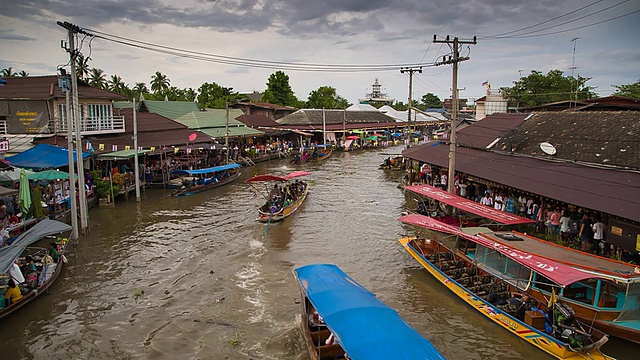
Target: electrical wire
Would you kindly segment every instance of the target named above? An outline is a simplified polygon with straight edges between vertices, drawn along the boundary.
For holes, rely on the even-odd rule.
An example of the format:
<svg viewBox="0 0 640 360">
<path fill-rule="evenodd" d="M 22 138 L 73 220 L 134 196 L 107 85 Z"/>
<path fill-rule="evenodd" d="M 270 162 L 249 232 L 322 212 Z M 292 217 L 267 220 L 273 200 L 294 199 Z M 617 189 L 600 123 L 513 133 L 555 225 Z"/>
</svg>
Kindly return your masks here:
<svg viewBox="0 0 640 360">
<path fill-rule="evenodd" d="M 425 67 L 434 66 L 434 64 L 428 63 L 373 64 L 331 64 L 309 63 L 300 63 L 264 60 L 245 58 L 227 56 L 194 51 L 172 47 L 145 42 L 110 34 L 95 30 L 87 29 L 85 30 L 97 34 L 92 36 L 108 41 L 124 45 L 175 56 L 224 64 L 250 67 L 297 71 L 332 72 L 360 72 L 383 71 L 396 71 L 402 67 L 413 67 L 420 66 Z"/>
</svg>

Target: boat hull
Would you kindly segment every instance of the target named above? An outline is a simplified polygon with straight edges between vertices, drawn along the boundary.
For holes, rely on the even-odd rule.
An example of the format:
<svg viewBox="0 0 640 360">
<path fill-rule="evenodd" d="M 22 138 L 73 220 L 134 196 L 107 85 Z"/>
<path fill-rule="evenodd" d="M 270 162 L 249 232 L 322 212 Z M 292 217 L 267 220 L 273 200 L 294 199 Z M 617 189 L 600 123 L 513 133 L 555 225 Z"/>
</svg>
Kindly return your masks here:
<svg viewBox="0 0 640 360">
<path fill-rule="evenodd" d="M 527 342 L 550 355 L 560 359 L 584 359 L 586 354 L 576 352 L 571 350 L 556 339 L 531 327 L 516 319 L 477 296 L 454 280 L 443 272 L 436 266 L 430 262 L 411 245 L 411 241 L 416 238 L 402 238 L 399 241 L 408 252 L 435 278 L 453 293 L 477 311 L 515 336 Z M 595 349 L 589 351 L 588 355 L 593 359 L 612 359 L 602 354 L 599 350 Z M 431 244 L 437 244 L 434 240 Z"/>
<path fill-rule="evenodd" d="M 297 211 L 307 198 L 308 192 L 308 187 L 305 187 L 304 193 L 295 201 L 288 205 L 278 212 L 274 214 L 268 213 L 258 209 L 259 215 L 256 220 L 263 223 L 272 222 L 277 222 L 282 221 Z"/>
<path fill-rule="evenodd" d="M 225 178 L 221 181 L 204 185 L 200 185 L 194 186 L 190 188 L 179 190 L 173 193 L 172 196 L 176 197 L 180 197 L 189 196 L 198 193 L 216 188 L 230 183 L 234 181 L 240 177 L 241 173 L 235 173 L 230 176 Z"/>
<path fill-rule="evenodd" d="M 15 303 L 11 305 L 0 310 L 0 320 L 12 314 L 28 304 L 32 302 L 42 295 L 47 293 L 48 288 L 54 283 L 61 272 L 63 267 L 63 262 L 59 261 L 56 266 L 54 273 L 41 285 L 26 295 L 21 299 Z M 0 299 L 2 302 L 5 299 Z"/>
</svg>

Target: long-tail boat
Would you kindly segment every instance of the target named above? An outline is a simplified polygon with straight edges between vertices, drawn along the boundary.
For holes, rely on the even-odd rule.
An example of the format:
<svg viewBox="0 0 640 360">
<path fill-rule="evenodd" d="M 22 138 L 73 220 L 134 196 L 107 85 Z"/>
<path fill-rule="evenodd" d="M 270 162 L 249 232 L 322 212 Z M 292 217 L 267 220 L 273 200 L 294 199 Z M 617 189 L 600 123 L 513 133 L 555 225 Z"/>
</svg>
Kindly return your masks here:
<svg viewBox="0 0 640 360">
<path fill-rule="evenodd" d="M 594 278 L 592 274 L 560 263 L 503 246 L 497 246 L 492 242 L 479 236 L 468 234 L 458 228 L 423 215 L 411 214 L 398 219 L 402 222 L 457 236 L 476 245 L 467 247 L 468 252 L 464 254 L 452 250 L 436 239 L 427 239 L 415 237 L 406 237 L 399 240 L 406 250 L 433 276 L 456 295 L 486 317 L 506 330 L 550 355 L 560 359 L 612 359 L 600 352 L 600 347 L 608 341 L 608 335 L 577 319 L 573 308 L 558 301 L 554 289 L 546 301 L 538 301 L 534 295 L 535 284 L 542 284 L 562 290 L 574 284 Z M 518 302 L 507 301 L 491 303 L 491 298 L 506 299 L 515 292 L 531 294 L 531 300 Z"/>
<path fill-rule="evenodd" d="M 44 219 L 22 234 L 10 245 L 0 248 L 0 284 L 12 277 L 17 284 L 15 273 L 11 270 L 17 260 L 29 254 L 37 263 L 37 271 L 32 274 L 36 276 L 35 279 L 18 285 L 21 290 L 22 295 L 21 299 L 0 309 L 0 319 L 1 319 L 13 313 L 33 301 L 41 295 L 46 293 L 47 289 L 53 284 L 61 272 L 63 267 L 64 262 L 60 260 L 56 263 L 46 263 L 45 259 L 48 251 L 46 247 L 31 246 L 47 237 L 71 231 L 71 226 L 59 221 L 48 219 Z M 57 245 L 59 254 L 63 255 L 67 243 L 64 241 Z M 4 302 L 4 297 L 0 297 L 0 301 Z M 0 293 L 4 293 L 1 288 Z"/>
<path fill-rule="evenodd" d="M 640 266 L 602 257 L 545 241 L 517 231 L 492 231 L 486 228 L 462 227 L 462 231 L 475 234 L 496 244 L 514 249 L 580 269 L 592 274 L 592 278 L 571 284 L 567 287 L 560 289 L 558 296 L 559 301 L 572 307 L 575 311 L 578 319 L 610 335 L 640 344 Z M 515 225 L 533 221 L 486 206 L 427 185 L 414 185 L 406 189 L 454 207 L 468 213 L 472 213 L 504 225 Z M 552 287 L 548 285 L 545 279 L 533 282 L 531 295 L 542 301 L 551 295 Z M 465 223 L 454 222 L 449 225 L 459 226 Z M 466 248 L 460 248 L 461 253 L 467 253 Z"/>
<path fill-rule="evenodd" d="M 327 159 L 332 155 L 333 151 L 331 144 L 326 144 L 322 145 L 315 145 L 309 148 L 305 148 L 300 154 L 295 156 L 294 160 L 292 162 L 293 165 L 298 165 L 309 162 L 319 162 Z"/>
<path fill-rule="evenodd" d="M 405 322 L 395 310 L 387 306 L 373 294 L 346 274 L 334 264 L 313 264 L 294 269 L 294 274 L 298 281 L 301 293 L 301 326 L 311 359 L 316 360 L 343 359 L 347 358 L 355 360 L 384 359 L 444 359 L 437 349 L 425 338 Z"/>
<path fill-rule="evenodd" d="M 174 170 L 171 174 L 180 176 L 177 180 L 177 187 L 171 195 L 177 197 L 183 197 L 222 186 L 230 183 L 236 180 L 242 174 L 234 170 L 242 166 L 238 164 L 228 164 L 204 169 L 190 170 Z"/>
<path fill-rule="evenodd" d="M 266 223 L 282 221 L 297 211 L 307 198 L 308 192 L 308 184 L 303 181 L 297 181 L 293 182 L 290 180 L 312 174 L 310 172 L 300 171 L 295 171 L 284 176 L 280 176 L 269 174 L 255 176 L 245 181 L 253 184 L 261 183 L 266 186 L 262 191 L 256 186 L 253 187 L 265 198 L 266 202 L 258 208 L 258 214 L 257 221 Z M 272 188 L 269 186 L 275 183 Z"/>
</svg>

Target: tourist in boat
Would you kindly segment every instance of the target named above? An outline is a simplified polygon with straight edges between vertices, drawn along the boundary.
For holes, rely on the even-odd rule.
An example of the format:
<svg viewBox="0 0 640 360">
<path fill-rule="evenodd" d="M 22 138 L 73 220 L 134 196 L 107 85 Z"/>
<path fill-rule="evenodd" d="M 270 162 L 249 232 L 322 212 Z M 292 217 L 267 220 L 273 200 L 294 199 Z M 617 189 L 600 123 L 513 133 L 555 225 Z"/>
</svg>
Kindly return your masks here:
<svg viewBox="0 0 640 360">
<path fill-rule="evenodd" d="M 8 287 L 4 294 L 5 302 L 6 306 L 12 305 L 18 301 L 23 297 L 19 288 L 15 282 L 13 278 L 11 278 L 8 282 Z"/>
<path fill-rule="evenodd" d="M 51 257 L 55 263 L 57 263 L 59 258 L 59 255 L 57 251 L 57 247 L 55 243 L 53 242 L 52 241 L 49 245 L 49 248 L 48 253 Z"/>
</svg>

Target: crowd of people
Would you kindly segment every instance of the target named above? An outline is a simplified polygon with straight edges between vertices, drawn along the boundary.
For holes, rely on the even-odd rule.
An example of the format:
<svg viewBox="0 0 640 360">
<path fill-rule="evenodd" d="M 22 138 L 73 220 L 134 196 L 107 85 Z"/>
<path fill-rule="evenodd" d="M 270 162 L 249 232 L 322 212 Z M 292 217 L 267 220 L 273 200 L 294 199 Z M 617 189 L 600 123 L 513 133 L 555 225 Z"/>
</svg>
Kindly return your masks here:
<svg viewBox="0 0 640 360">
<path fill-rule="evenodd" d="M 297 200 L 300 196 L 304 194 L 307 184 L 302 181 L 296 180 L 283 186 L 277 185 L 276 183 L 269 194 L 269 199 L 262 209 L 274 214 L 280 212 L 284 207 L 288 206 L 293 202 Z"/>
<path fill-rule="evenodd" d="M 489 186 L 483 183 L 473 181 L 457 174 L 454 180 L 454 190 L 457 195 L 480 203 L 495 209 L 535 220 L 535 230 L 549 240 L 561 241 L 567 245 L 602 256 L 609 257 L 615 255 L 623 261 L 637 261 L 630 252 L 615 247 L 607 242 L 606 223 L 606 214 L 593 213 L 581 208 L 510 189 Z M 427 163 L 419 167 L 418 181 L 444 190 L 448 189 L 448 170 L 443 168 L 436 171 Z"/>
</svg>

